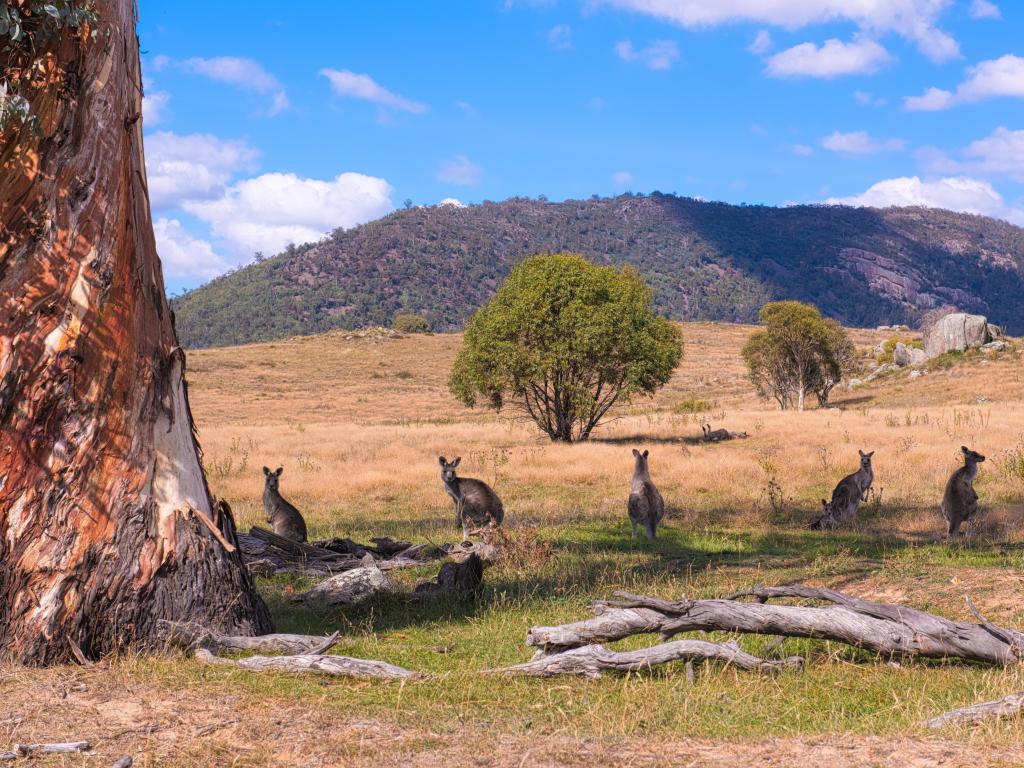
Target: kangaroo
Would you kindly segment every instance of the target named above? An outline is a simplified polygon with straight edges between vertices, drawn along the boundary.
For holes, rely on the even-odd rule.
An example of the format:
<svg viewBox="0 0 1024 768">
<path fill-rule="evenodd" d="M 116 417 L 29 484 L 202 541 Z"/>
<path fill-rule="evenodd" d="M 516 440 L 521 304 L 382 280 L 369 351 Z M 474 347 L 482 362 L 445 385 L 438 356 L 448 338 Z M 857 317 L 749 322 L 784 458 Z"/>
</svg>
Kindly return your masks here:
<svg viewBox="0 0 1024 768">
<path fill-rule="evenodd" d="M 702 424 L 703 440 L 706 442 L 717 442 L 735 439 L 746 439 L 749 435 L 745 432 L 733 432 L 727 429 L 723 428 L 712 430 L 710 424 Z"/>
<path fill-rule="evenodd" d="M 275 534 L 294 541 L 307 542 L 307 530 L 305 522 L 302 516 L 294 506 L 282 497 L 279 491 L 279 479 L 284 467 L 279 467 L 273 473 L 264 465 L 263 470 L 265 477 L 265 489 L 263 495 L 263 503 L 267 521 L 272 527 Z"/>
<path fill-rule="evenodd" d="M 822 500 L 822 516 L 811 527 L 815 529 L 833 528 L 841 523 L 851 521 L 855 518 L 860 503 L 866 501 L 868 492 L 872 485 L 874 477 L 871 459 L 874 452 L 866 453 L 858 451 L 860 458 L 860 467 L 858 471 L 843 478 L 837 485 L 832 494 L 831 501 Z"/>
<path fill-rule="evenodd" d="M 957 534 L 962 523 L 970 521 L 977 513 L 979 497 L 972 485 L 979 471 L 978 465 L 986 460 L 984 456 L 962 445 L 961 450 L 964 457 L 964 465 L 955 471 L 947 482 L 941 505 L 942 514 L 948 525 L 947 535 L 952 536 Z"/>
<path fill-rule="evenodd" d="M 463 541 L 468 540 L 471 531 L 475 532 L 490 525 L 497 527 L 501 525 L 504 515 L 502 502 L 496 494 L 485 482 L 475 479 L 457 477 L 456 470 L 461 460 L 459 456 L 449 463 L 444 456 L 439 456 L 442 480 L 446 491 L 455 503 L 457 524 L 463 527 Z"/>
<path fill-rule="evenodd" d="M 649 450 L 639 451 L 634 448 L 635 466 L 628 502 L 628 514 L 632 529 L 632 539 L 636 538 L 638 525 L 643 525 L 648 540 L 654 540 L 657 526 L 664 517 L 665 508 L 663 499 L 650 477 L 648 463 Z"/>
</svg>

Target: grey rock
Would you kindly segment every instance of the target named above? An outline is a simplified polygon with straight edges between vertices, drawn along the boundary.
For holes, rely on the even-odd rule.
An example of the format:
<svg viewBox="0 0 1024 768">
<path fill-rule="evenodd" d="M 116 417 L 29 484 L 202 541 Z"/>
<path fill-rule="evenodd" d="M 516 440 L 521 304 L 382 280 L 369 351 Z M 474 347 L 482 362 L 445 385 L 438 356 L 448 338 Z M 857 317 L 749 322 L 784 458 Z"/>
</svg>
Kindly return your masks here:
<svg viewBox="0 0 1024 768">
<path fill-rule="evenodd" d="M 1007 342 L 1002 340 L 997 340 L 988 343 L 981 346 L 981 350 L 986 353 L 994 353 L 1006 350 L 1009 346 Z"/>
<path fill-rule="evenodd" d="M 354 605 L 365 601 L 374 594 L 391 588 L 391 580 L 375 565 L 365 565 L 333 576 L 318 584 L 309 590 L 294 597 L 293 601 L 300 602 L 318 603 L 324 605 Z"/>
<path fill-rule="evenodd" d="M 895 346 L 893 354 L 893 360 L 895 364 L 901 367 L 922 365 L 926 362 L 927 356 L 924 350 L 909 346 L 899 341 Z"/>
<path fill-rule="evenodd" d="M 933 324 L 925 333 L 925 351 L 929 359 L 952 351 L 965 351 L 970 348 L 980 347 L 993 340 L 991 327 L 984 316 L 958 312 L 945 315 Z"/>
</svg>

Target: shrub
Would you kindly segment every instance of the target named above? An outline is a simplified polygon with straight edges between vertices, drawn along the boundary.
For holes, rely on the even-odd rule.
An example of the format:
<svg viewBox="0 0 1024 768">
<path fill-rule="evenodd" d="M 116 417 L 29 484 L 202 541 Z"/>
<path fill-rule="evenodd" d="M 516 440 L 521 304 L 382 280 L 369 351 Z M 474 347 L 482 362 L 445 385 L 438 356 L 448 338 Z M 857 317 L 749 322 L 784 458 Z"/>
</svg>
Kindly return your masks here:
<svg viewBox="0 0 1024 768">
<path fill-rule="evenodd" d="M 428 334 L 432 333 L 431 327 L 427 320 L 421 316 L 410 313 L 399 313 L 395 315 L 392 326 L 393 330 L 403 333 L 419 333 Z"/>
<path fill-rule="evenodd" d="M 714 404 L 706 400 L 690 396 L 676 404 L 672 409 L 675 414 L 693 414 L 707 412 L 713 409 Z"/>
</svg>

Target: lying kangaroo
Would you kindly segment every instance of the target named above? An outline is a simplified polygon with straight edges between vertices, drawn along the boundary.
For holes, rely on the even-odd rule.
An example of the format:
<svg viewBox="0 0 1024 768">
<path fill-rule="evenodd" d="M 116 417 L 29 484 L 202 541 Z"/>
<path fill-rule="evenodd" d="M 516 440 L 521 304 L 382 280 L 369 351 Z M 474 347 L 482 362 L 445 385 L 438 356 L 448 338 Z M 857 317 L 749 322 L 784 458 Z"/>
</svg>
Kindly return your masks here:
<svg viewBox="0 0 1024 768">
<path fill-rule="evenodd" d="M 475 532 L 490 525 L 500 526 L 504 517 L 503 505 L 496 493 L 483 481 L 469 478 L 460 478 L 456 476 L 456 470 L 461 460 L 461 456 L 449 463 L 444 456 L 439 456 L 439 463 L 441 467 L 441 475 L 446 491 L 455 503 L 457 524 L 463 527 L 463 541 L 468 539 L 471 531 Z"/>
<path fill-rule="evenodd" d="M 964 466 L 956 470 L 947 482 L 941 506 L 942 514 L 948 525 L 947 535 L 952 536 L 958 533 L 961 524 L 969 521 L 976 515 L 978 506 L 978 495 L 972 486 L 979 470 L 978 464 L 986 460 L 984 456 L 962 445 L 961 450 L 964 457 Z"/>
<path fill-rule="evenodd" d="M 663 518 L 665 510 L 663 499 L 650 477 L 648 463 L 649 450 L 644 450 L 642 454 L 634 448 L 635 466 L 628 502 L 628 513 L 632 529 L 632 539 L 636 538 L 638 525 L 643 525 L 648 539 L 653 540 L 656 535 L 656 528 Z"/>
<path fill-rule="evenodd" d="M 264 466 L 263 471 L 265 478 L 265 488 L 263 496 L 263 503 L 267 521 L 272 527 L 275 534 L 294 541 L 303 542 L 307 541 L 307 530 L 305 522 L 302 516 L 294 506 L 282 497 L 279 491 L 279 478 L 283 471 L 282 466 L 273 472 Z"/>
<path fill-rule="evenodd" d="M 871 461 L 874 451 L 867 453 L 858 450 L 860 458 L 860 467 L 858 471 L 843 478 L 837 485 L 832 494 L 831 501 L 822 500 L 822 516 L 811 527 L 815 529 L 832 528 L 854 519 L 860 503 L 866 501 L 868 493 L 872 485 L 874 477 Z"/>
<path fill-rule="evenodd" d="M 723 428 L 712 430 L 710 424 L 702 424 L 703 440 L 706 442 L 717 442 L 735 439 L 746 439 L 749 435 L 745 432 L 733 432 L 727 429 Z"/>
</svg>

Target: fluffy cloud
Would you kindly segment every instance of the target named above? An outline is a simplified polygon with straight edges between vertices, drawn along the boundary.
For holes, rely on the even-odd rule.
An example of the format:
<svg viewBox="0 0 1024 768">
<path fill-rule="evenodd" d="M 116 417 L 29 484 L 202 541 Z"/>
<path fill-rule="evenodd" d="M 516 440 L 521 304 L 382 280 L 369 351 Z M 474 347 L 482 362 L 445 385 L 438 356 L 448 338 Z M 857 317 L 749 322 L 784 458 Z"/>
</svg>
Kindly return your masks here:
<svg viewBox="0 0 1024 768">
<path fill-rule="evenodd" d="M 747 48 L 747 51 L 756 55 L 762 55 L 767 53 L 775 46 L 771 35 L 769 31 L 762 29 L 756 35 L 754 39 Z"/>
<path fill-rule="evenodd" d="M 144 95 L 142 105 L 144 126 L 153 126 L 165 121 L 167 117 L 170 94 L 156 89 L 155 84 L 148 78 L 143 77 L 143 83 Z"/>
<path fill-rule="evenodd" d="M 459 155 L 441 162 L 436 175 L 437 179 L 443 182 L 463 186 L 474 186 L 480 183 L 482 176 L 482 168 L 464 155 Z"/>
<path fill-rule="evenodd" d="M 394 93 L 376 82 L 368 75 L 355 73 L 348 70 L 338 70 L 325 68 L 320 70 L 320 75 L 328 79 L 333 93 L 341 98 L 351 98 L 369 101 L 385 109 L 420 114 L 426 112 L 428 108 L 425 104 L 411 100 Z"/>
<path fill-rule="evenodd" d="M 973 0 L 969 10 L 969 15 L 974 19 L 995 19 L 997 20 L 1001 18 L 1001 11 L 994 3 L 989 0 Z"/>
<path fill-rule="evenodd" d="M 796 144 L 791 147 L 793 153 L 799 156 L 803 156 L 805 157 L 814 155 L 814 151 L 813 147 L 803 144 Z"/>
<path fill-rule="evenodd" d="M 623 60 L 629 62 L 638 61 L 648 68 L 654 70 L 668 70 L 679 57 L 678 47 L 675 42 L 662 40 L 653 41 L 643 49 L 636 49 L 630 40 L 623 40 L 615 44 L 614 48 L 617 55 Z"/>
<path fill-rule="evenodd" d="M 621 188 L 627 187 L 633 183 L 634 179 L 633 175 L 627 171 L 617 171 L 612 174 L 612 181 L 615 186 Z"/>
<path fill-rule="evenodd" d="M 733 23 L 755 23 L 794 29 L 810 25 L 843 21 L 852 22 L 868 35 L 896 34 L 914 42 L 925 55 L 939 63 L 959 56 L 959 47 L 955 40 L 935 25 L 952 0 L 594 0 L 599 3 L 649 15 L 673 22 L 691 30 Z"/>
<path fill-rule="evenodd" d="M 167 281 L 207 280 L 222 274 L 231 265 L 215 253 L 210 243 L 194 237 L 184 229 L 178 219 L 159 218 L 154 221 L 154 229 L 158 251 Z"/>
<path fill-rule="evenodd" d="M 846 43 L 834 38 L 827 40 L 821 47 L 809 42 L 800 44 L 769 57 L 766 63 L 766 74 L 775 77 L 805 76 L 829 79 L 838 76 L 860 74 L 873 74 L 892 61 L 892 57 L 880 43 L 865 38 Z"/>
<path fill-rule="evenodd" d="M 237 253 L 247 256 L 258 250 L 275 254 L 290 243 L 314 242 L 336 227 L 351 227 L 379 217 L 394 209 L 390 197 L 393 190 L 385 180 L 356 173 L 343 173 L 329 181 L 301 178 L 291 173 L 269 173 L 234 183 L 218 199 L 185 201 L 180 205 L 183 209 L 209 224 L 214 235 Z"/>
<path fill-rule="evenodd" d="M 967 173 L 991 176 L 1007 176 L 1018 182 L 1024 182 L 1024 130 L 1011 130 L 1005 127 L 998 127 L 988 136 L 971 143 L 954 157 L 940 150 L 926 149 L 917 154 L 927 170 L 938 173 Z"/>
<path fill-rule="evenodd" d="M 822 138 L 819 143 L 823 148 L 840 154 L 857 155 L 865 155 L 874 154 L 885 151 L 896 151 L 904 148 L 905 142 L 900 139 L 876 139 L 864 131 L 860 131 L 844 133 L 836 131 L 830 135 Z"/>
<path fill-rule="evenodd" d="M 1024 98 L 1024 58 L 1013 55 L 1005 55 L 997 59 L 984 61 L 967 69 L 967 76 L 954 92 L 933 87 L 928 89 L 922 96 L 908 97 L 904 100 L 905 109 L 912 111 L 935 111 L 947 109 L 958 104 L 976 102 L 995 97 L 1009 97 Z"/>
<path fill-rule="evenodd" d="M 957 211 L 1015 220 L 1021 216 L 1022 211 L 1008 208 L 1002 196 L 987 182 L 963 176 L 926 180 L 914 176 L 889 179 L 878 182 L 861 194 L 845 197 L 833 197 L 825 201 L 830 204 L 835 204 L 884 208 L 896 206 L 919 206 L 941 208 Z"/>
<path fill-rule="evenodd" d="M 565 51 L 573 49 L 572 30 L 570 26 L 565 24 L 553 27 L 547 34 L 547 41 L 550 48 L 556 51 Z"/>
<path fill-rule="evenodd" d="M 268 110 L 268 115 L 275 115 L 288 108 L 289 100 L 282 84 L 256 61 L 246 58 L 223 56 L 224 57 L 202 58 L 196 57 L 177 62 L 177 66 L 183 71 L 227 84 L 244 91 L 271 95 L 271 104 Z M 159 57 L 156 68 L 160 69 L 171 63 L 166 57 Z"/>
<path fill-rule="evenodd" d="M 220 196 L 233 175 L 241 170 L 252 168 L 259 153 L 242 140 L 224 140 L 208 134 L 179 135 L 167 130 L 147 135 L 145 140 L 146 162 L 150 201 L 155 209 L 174 207 L 187 200 L 205 199 Z"/>
</svg>

